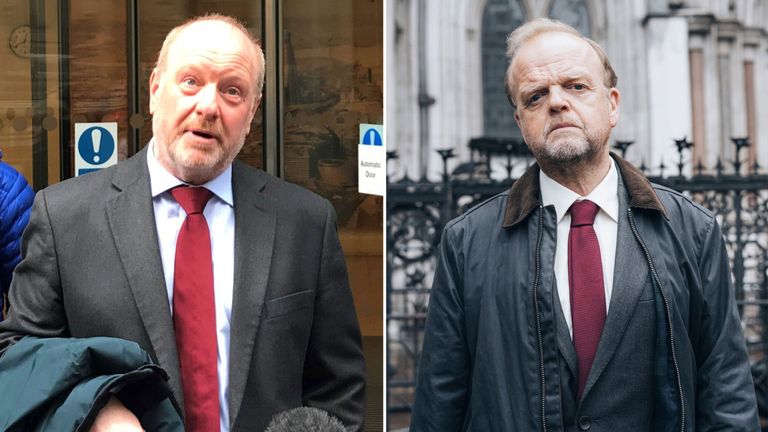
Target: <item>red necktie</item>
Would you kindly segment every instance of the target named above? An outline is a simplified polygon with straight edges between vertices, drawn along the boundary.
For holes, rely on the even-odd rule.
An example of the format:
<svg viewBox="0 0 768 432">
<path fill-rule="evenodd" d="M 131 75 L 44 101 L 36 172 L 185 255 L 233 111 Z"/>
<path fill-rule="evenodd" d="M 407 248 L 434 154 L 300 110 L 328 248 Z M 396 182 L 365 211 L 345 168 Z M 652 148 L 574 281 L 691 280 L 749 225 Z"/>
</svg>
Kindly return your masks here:
<svg viewBox="0 0 768 432">
<path fill-rule="evenodd" d="M 599 243 L 593 226 L 594 220 L 599 208 L 595 203 L 585 200 L 573 203 L 570 209 L 571 219 L 568 247 L 568 264 L 574 347 L 577 355 L 578 369 L 578 397 L 581 398 L 594 358 L 604 324 L 606 313 L 603 275 Z"/>
<path fill-rule="evenodd" d="M 209 230 L 203 211 L 212 194 L 206 188 L 181 186 L 171 190 L 172 195 L 188 215 L 182 225 L 176 242 L 173 303 L 173 318 L 176 342 L 179 355 L 181 379 L 184 396 L 186 432 L 207 432 L 220 430 L 217 360 L 217 336 L 211 246 Z"/>
</svg>

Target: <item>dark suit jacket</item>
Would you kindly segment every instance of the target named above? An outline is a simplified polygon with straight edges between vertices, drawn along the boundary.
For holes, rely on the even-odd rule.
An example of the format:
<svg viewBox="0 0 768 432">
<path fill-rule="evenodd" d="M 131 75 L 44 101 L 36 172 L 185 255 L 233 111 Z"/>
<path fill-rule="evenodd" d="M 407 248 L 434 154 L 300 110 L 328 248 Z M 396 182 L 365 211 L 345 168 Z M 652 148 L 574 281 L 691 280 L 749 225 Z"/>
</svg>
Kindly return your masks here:
<svg viewBox="0 0 768 432">
<path fill-rule="evenodd" d="M 308 404 L 330 412 L 354 430 L 361 428 L 364 402 L 364 366 L 359 329 L 337 233 L 335 213 L 329 202 L 310 192 L 235 161 L 232 175 L 236 224 L 234 287 L 231 322 L 229 409 L 232 431 L 263 431 L 273 414 L 289 408 Z M 117 166 L 57 184 L 38 193 L 23 243 L 23 259 L 16 271 L 10 294 L 11 310 L 8 319 L 0 324 L 0 347 L 1 351 L 24 335 L 88 337 L 111 336 L 135 341 L 166 369 L 179 406 L 183 406 L 177 352 L 163 274 L 154 219 L 145 149 Z"/>
</svg>

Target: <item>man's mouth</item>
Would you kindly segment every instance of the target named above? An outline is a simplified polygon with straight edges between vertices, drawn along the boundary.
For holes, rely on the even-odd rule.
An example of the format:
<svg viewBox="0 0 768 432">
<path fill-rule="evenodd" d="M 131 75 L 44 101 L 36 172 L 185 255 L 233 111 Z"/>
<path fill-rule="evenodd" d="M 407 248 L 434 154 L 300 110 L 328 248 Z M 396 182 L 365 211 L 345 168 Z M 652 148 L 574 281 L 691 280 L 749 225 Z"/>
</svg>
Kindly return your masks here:
<svg viewBox="0 0 768 432">
<path fill-rule="evenodd" d="M 208 131 L 204 130 L 195 129 L 191 129 L 187 131 L 198 137 L 205 139 L 215 139 L 216 135 Z"/>
<path fill-rule="evenodd" d="M 568 123 L 556 123 L 550 130 L 550 132 L 560 129 L 570 127 L 576 127 L 575 125 Z"/>
</svg>

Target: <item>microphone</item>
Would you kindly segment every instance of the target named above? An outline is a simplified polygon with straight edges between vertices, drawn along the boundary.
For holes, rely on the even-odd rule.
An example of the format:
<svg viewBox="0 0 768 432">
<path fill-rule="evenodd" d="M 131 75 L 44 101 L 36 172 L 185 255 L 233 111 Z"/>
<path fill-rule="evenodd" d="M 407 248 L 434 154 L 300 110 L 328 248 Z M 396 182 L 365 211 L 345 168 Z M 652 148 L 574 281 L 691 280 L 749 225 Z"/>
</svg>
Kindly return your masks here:
<svg viewBox="0 0 768 432">
<path fill-rule="evenodd" d="M 273 417 L 265 432 L 346 432 L 344 425 L 337 419 L 321 409 L 310 407 L 299 407 L 280 412 Z"/>
</svg>

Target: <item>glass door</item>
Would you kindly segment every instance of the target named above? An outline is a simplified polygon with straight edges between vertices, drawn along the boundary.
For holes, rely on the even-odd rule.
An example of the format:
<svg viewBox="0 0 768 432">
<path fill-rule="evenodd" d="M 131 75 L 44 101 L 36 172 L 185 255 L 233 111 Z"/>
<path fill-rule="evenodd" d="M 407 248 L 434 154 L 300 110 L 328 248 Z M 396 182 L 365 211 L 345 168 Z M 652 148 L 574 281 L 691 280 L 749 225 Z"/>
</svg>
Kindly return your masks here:
<svg viewBox="0 0 768 432">
<path fill-rule="evenodd" d="M 337 213 L 341 243 L 344 250 L 352 289 L 364 339 L 368 378 L 367 391 L 366 423 L 368 430 L 382 430 L 383 392 L 383 307 L 382 302 L 383 268 L 383 198 L 358 193 L 358 162 L 359 124 L 364 123 L 383 124 L 383 0 L 285 0 L 280 2 L 280 59 L 278 80 L 281 126 L 278 152 L 281 156 L 280 175 L 323 196 L 333 204 Z"/>
<path fill-rule="evenodd" d="M 61 114 L 58 60 L 59 34 L 57 1 L 53 0 L 6 0 L 0 10 L 0 33 L 7 41 L 0 50 L 0 149 L 3 153 L 3 161 L 13 166 L 24 175 L 28 182 L 38 189 L 57 181 L 60 176 L 60 124 Z"/>
<path fill-rule="evenodd" d="M 167 31 L 192 17 L 214 12 L 234 16 L 262 40 L 267 60 L 267 76 L 262 103 L 238 159 L 309 189 L 328 199 L 336 208 L 341 239 L 363 336 L 368 367 L 367 430 L 381 430 L 383 374 L 383 295 L 383 198 L 357 193 L 357 149 L 360 123 L 383 123 L 383 0 L 161 0 L 120 0 L 109 2 L 94 0 L 5 0 L 0 11 L 0 31 L 9 41 L 0 48 L 0 144 L 4 160 L 20 170 L 36 190 L 74 176 L 74 152 L 75 124 L 110 121 L 117 124 L 116 152 L 119 161 L 128 158 L 147 144 L 152 135 L 148 101 L 148 81 Z"/>
</svg>

